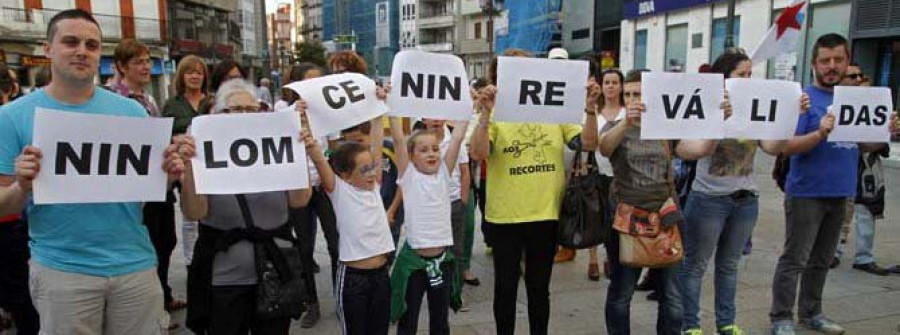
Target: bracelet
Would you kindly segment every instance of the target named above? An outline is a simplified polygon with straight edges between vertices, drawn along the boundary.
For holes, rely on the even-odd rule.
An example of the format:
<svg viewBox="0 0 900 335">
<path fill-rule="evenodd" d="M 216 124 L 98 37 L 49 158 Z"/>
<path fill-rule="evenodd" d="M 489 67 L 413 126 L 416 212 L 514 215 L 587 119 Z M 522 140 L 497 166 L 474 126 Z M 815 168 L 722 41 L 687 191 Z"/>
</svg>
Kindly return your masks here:
<svg viewBox="0 0 900 335">
<path fill-rule="evenodd" d="M 598 114 L 596 110 L 596 109 L 592 111 L 590 109 L 586 108 L 585 108 L 584 112 L 589 115 L 597 116 L 596 115 Z"/>
</svg>

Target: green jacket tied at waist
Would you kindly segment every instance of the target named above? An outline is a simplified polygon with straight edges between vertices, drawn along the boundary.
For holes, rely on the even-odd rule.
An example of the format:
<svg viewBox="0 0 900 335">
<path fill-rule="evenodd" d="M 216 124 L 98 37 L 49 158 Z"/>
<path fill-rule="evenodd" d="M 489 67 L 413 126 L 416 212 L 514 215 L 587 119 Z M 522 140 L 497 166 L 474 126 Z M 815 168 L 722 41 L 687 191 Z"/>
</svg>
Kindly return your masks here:
<svg viewBox="0 0 900 335">
<path fill-rule="evenodd" d="M 397 322 L 406 311 L 406 290 L 409 277 L 416 271 L 426 271 L 427 261 L 418 255 L 405 242 L 397 256 L 391 275 L 391 322 Z M 461 292 L 462 290 L 462 283 L 460 274 L 455 271 L 457 261 L 450 252 L 445 252 L 444 263 L 448 263 L 450 269 L 454 269 L 451 273 L 451 307 L 454 312 L 458 311 L 462 304 Z"/>
</svg>

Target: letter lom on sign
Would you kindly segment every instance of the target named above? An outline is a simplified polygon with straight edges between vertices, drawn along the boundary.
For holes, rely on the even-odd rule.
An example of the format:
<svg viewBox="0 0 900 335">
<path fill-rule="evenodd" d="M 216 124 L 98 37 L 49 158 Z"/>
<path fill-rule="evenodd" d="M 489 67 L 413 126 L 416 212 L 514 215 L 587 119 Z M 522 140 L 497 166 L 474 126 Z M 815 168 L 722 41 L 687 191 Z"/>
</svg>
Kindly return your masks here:
<svg viewBox="0 0 900 335">
<path fill-rule="evenodd" d="M 172 118 L 148 118 L 102 115 L 66 112 L 38 108 L 35 114 L 33 144 L 43 152 L 42 166 L 46 167 L 34 182 L 34 200 L 36 204 L 117 202 L 164 201 L 167 177 L 162 168 L 165 150 L 170 142 Z"/>
<path fill-rule="evenodd" d="M 298 82 L 283 86 L 296 92 L 307 104 L 307 113 L 311 130 L 316 137 L 325 136 L 370 120 L 387 112 L 388 108 L 384 103 L 376 98 L 376 83 L 364 75 L 354 73 L 342 73 Z"/>
<path fill-rule="evenodd" d="M 498 80 L 494 117 L 494 121 L 560 124 L 582 124 L 585 105 L 589 66 L 587 62 L 578 60 L 559 60 L 513 57 L 498 57 Z"/>
<path fill-rule="evenodd" d="M 837 86 L 834 90 L 834 99 L 831 109 L 835 116 L 835 127 L 827 139 L 831 142 L 888 142 L 890 138 L 890 121 L 893 105 L 891 90 L 885 87 L 861 87 Z"/>
<path fill-rule="evenodd" d="M 646 110 L 641 117 L 641 139 L 720 139 L 724 137 L 724 114 L 720 107 L 724 96 L 724 89 L 723 76 L 718 74 L 651 73 L 643 74 L 642 85 L 642 95 Z"/>
<path fill-rule="evenodd" d="M 395 56 L 392 69 L 391 80 L 393 87 L 386 102 L 390 108 L 389 114 L 393 116 L 414 117 L 449 120 L 469 120 L 473 111 L 473 105 L 464 65 L 457 56 L 416 51 L 401 51 Z"/>
<path fill-rule="evenodd" d="M 730 78 L 725 82 L 732 108 L 732 115 L 725 123 L 725 138 L 768 140 L 778 140 L 789 139 L 794 136 L 800 112 L 800 99 L 802 91 L 799 83 L 787 81 L 739 78 Z"/>
<path fill-rule="evenodd" d="M 308 175 L 305 148 L 299 138 L 300 128 L 300 121 L 296 112 L 287 111 L 283 112 L 242 114 L 226 114 L 206 115 L 195 118 L 190 130 L 197 144 L 197 155 L 192 161 L 195 185 L 198 194 L 237 194 L 300 189 L 308 187 Z"/>
</svg>

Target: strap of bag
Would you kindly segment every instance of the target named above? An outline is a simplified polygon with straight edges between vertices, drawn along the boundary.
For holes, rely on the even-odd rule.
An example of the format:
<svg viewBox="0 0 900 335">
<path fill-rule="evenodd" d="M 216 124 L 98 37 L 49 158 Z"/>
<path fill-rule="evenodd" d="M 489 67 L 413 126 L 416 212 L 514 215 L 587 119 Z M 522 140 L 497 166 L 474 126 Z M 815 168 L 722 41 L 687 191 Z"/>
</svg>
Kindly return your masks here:
<svg viewBox="0 0 900 335">
<path fill-rule="evenodd" d="M 235 196 L 239 205 L 244 222 L 245 226 L 248 230 L 252 230 L 256 228 L 245 196 L 242 194 L 236 194 Z"/>
<path fill-rule="evenodd" d="M 674 168 L 672 165 L 673 160 L 672 143 L 670 140 L 661 141 L 665 149 L 667 169 L 666 177 L 666 181 L 670 189 L 670 194 L 674 201 L 678 200 L 677 194 L 678 194 L 675 186 L 674 175 Z"/>
</svg>

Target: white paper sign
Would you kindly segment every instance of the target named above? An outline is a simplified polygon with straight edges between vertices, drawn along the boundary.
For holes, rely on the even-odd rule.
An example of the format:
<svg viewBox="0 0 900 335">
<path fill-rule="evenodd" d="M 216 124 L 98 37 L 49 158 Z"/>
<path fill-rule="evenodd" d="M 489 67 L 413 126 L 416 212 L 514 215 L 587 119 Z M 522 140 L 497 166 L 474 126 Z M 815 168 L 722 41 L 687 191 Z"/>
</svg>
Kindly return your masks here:
<svg viewBox="0 0 900 335">
<path fill-rule="evenodd" d="M 195 141 L 197 155 L 192 160 L 195 185 L 198 194 L 237 194 L 302 189 L 308 187 L 309 181 L 305 148 L 299 137 L 300 129 L 299 115 L 295 112 L 275 112 L 267 113 L 205 115 L 194 118 L 190 131 Z"/>
<path fill-rule="evenodd" d="M 584 113 L 589 66 L 586 61 L 544 59 L 513 57 L 498 57 L 498 82 L 494 116 L 494 121 L 561 124 L 581 124 Z"/>
<path fill-rule="evenodd" d="M 401 51 L 394 58 L 391 77 L 392 89 L 386 102 L 391 109 L 390 114 L 395 116 L 416 117 L 450 120 L 469 120 L 474 110 L 467 79 L 467 74 L 461 59 L 457 56 L 416 51 Z"/>
<path fill-rule="evenodd" d="M 828 142 L 890 142 L 890 126 L 893 107 L 890 89 L 885 87 L 860 87 L 838 86 L 834 90 L 834 98 L 832 108 L 835 118 L 835 127 L 828 137 Z"/>
<path fill-rule="evenodd" d="M 164 201 L 166 197 L 167 175 L 163 169 L 164 153 L 171 140 L 172 118 L 145 118 L 102 115 L 68 112 L 37 108 L 34 119 L 33 145 L 41 150 L 43 157 L 41 161 L 41 170 L 33 184 L 34 204 L 126 202 Z"/>
<path fill-rule="evenodd" d="M 732 109 L 732 115 L 725 123 L 725 138 L 769 140 L 776 140 L 789 139 L 794 136 L 800 112 L 800 98 L 802 91 L 799 83 L 787 81 L 738 78 L 726 79 L 726 84 Z"/>
<path fill-rule="evenodd" d="M 376 97 L 376 83 L 364 75 L 353 73 L 342 73 L 293 83 L 285 86 L 297 92 L 307 103 L 307 111 L 311 130 L 315 136 L 322 136 L 361 124 L 387 112 L 387 106 Z"/>
<path fill-rule="evenodd" d="M 721 104 L 724 98 L 724 88 L 723 75 L 719 74 L 652 73 L 644 73 L 642 77 L 642 100 L 645 104 L 646 110 L 641 117 L 641 139 L 720 139 L 724 137 L 725 122 Z"/>
</svg>

